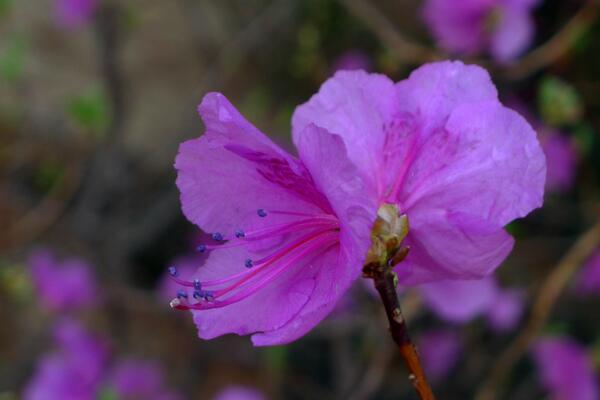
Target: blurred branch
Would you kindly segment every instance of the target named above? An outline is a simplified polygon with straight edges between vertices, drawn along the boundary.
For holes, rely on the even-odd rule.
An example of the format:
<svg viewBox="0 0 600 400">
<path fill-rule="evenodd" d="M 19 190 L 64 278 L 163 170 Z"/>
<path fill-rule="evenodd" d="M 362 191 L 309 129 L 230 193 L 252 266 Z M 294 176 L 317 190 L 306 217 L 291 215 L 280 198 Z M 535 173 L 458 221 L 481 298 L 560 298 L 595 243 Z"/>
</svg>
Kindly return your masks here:
<svg viewBox="0 0 600 400">
<path fill-rule="evenodd" d="M 404 361 L 409 373 L 408 378 L 417 394 L 421 400 L 434 400 L 435 397 L 429 385 L 416 348 L 409 336 L 405 317 L 402 313 L 396 289 L 397 277 L 393 271 L 391 266 L 397 264 L 389 261 L 386 254 L 385 264 L 378 259 L 367 263 L 363 268 L 363 277 L 373 279 L 376 289 L 379 294 L 385 309 L 389 325 L 389 331 Z M 404 257 L 408 251 L 408 247 L 396 252 Z M 389 260 L 398 260 L 398 258 L 390 258 Z"/>
<path fill-rule="evenodd" d="M 562 29 L 546 42 L 528 53 L 524 56 L 515 64 L 506 68 L 502 73 L 506 78 L 513 80 L 522 79 L 551 64 L 570 50 L 573 44 L 584 34 L 588 31 L 598 14 L 600 3 L 596 0 L 588 0 L 584 6 L 580 9 Z"/>
<path fill-rule="evenodd" d="M 525 55 L 514 64 L 496 69 L 500 75 L 509 80 L 517 80 L 522 79 L 551 64 L 561 57 L 570 50 L 574 42 L 587 32 L 598 15 L 600 4 L 597 0 L 588 0 L 584 6 L 580 9 L 562 29 L 546 42 Z M 405 37 L 396 27 L 375 5 L 365 0 L 339 0 L 354 16 L 362 21 L 385 45 L 399 61 L 418 64 L 439 60 L 448 57 L 434 49 L 414 42 Z M 469 62 L 492 68 L 491 64 L 484 60 L 474 59 Z"/>
<path fill-rule="evenodd" d="M 378 350 L 372 358 L 369 365 L 364 373 L 362 379 L 354 390 L 345 398 L 348 400 L 363 400 L 373 398 L 374 394 L 381 385 L 384 380 L 390 365 L 394 358 L 393 353 L 390 348 L 388 341 L 382 340 Z M 420 297 L 413 290 L 402 298 L 403 306 L 403 312 L 406 319 L 411 319 L 417 315 L 421 309 Z"/>
<path fill-rule="evenodd" d="M 14 250 L 24 244 L 33 241 L 53 225 L 63 214 L 71 200 L 81 185 L 83 175 L 83 168 L 80 162 L 76 160 L 67 168 L 65 174 L 58 183 L 54 185 L 42 200 L 36 206 L 29 210 L 19 219 L 12 225 L 3 227 L 3 231 L 0 237 L 0 249 L 10 248 Z"/>
<path fill-rule="evenodd" d="M 397 57 L 399 61 L 418 64 L 432 61 L 443 58 L 443 55 L 438 53 L 432 48 L 414 42 L 405 37 L 387 17 L 371 2 L 364 0 L 337 0 L 344 6 L 358 19 L 360 20 L 378 36 L 381 41 L 392 51 L 393 55 Z"/>
<path fill-rule="evenodd" d="M 480 387 L 475 397 L 476 400 L 493 400 L 499 397 L 503 384 L 513 367 L 526 352 L 547 321 L 554 305 L 565 287 L 574 273 L 585 261 L 600 244 L 600 219 L 598 219 L 593 227 L 580 237 L 547 277 L 539 290 L 531 311 L 529 318 L 518 335 L 500 356 L 492 368 L 489 377 Z"/>
</svg>

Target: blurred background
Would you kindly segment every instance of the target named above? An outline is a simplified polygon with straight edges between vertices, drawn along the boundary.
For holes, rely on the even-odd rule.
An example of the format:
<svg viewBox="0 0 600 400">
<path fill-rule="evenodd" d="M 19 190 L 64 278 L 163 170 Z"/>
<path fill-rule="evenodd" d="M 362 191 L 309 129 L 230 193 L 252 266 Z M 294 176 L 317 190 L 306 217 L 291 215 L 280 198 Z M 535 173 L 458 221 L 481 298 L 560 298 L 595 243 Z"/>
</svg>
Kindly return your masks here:
<svg viewBox="0 0 600 400">
<path fill-rule="evenodd" d="M 395 352 L 379 302 L 361 281 L 331 316 L 305 337 L 286 347 L 254 348 L 247 337 L 228 336 L 209 341 L 200 340 L 189 314 L 170 310 L 169 301 L 175 293 L 164 274 L 170 264 L 198 266 L 203 258 L 193 251 L 204 235 L 181 214 L 173 164 L 180 143 L 204 131 L 195 108 L 207 91 L 221 91 L 253 124 L 290 151 L 290 117 L 295 107 L 308 99 L 335 70 L 361 68 L 400 80 L 424 62 L 450 58 L 481 65 L 490 71 L 503 102 L 525 115 L 536 129 L 547 156 L 548 178 L 544 207 L 507 227 L 516 239 L 515 249 L 492 280 L 438 289 L 416 288 L 401 292 L 412 338 L 417 342 L 435 390 L 442 399 L 596 399 L 600 362 L 600 227 L 600 37 L 599 6 L 595 1 L 525 0 L 446 1 L 378 0 L 130 0 L 0 0 L 0 399 L 415 399 L 401 360 Z"/>
</svg>

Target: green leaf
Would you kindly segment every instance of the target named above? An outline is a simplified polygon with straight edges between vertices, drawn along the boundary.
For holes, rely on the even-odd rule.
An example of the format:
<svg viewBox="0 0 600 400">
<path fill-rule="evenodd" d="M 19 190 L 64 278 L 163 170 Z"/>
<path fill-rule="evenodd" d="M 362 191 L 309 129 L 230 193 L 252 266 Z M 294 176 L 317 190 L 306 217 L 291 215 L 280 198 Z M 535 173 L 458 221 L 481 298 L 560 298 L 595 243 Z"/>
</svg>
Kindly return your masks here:
<svg viewBox="0 0 600 400">
<path fill-rule="evenodd" d="M 557 126 L 562 126 L 572 124 L 579 121 L 583 113 L 583 105 L 579 94 L 573 86 L 568 83 L 563 81 L 556 77 L 551 76 L 543 79 L 538 89 L 538 95 L 537 99 L 539 112 L 543 119 L 548 125 Z"/>
<path fill-rule="evenodd" d="M 264 349 L 264 356 L 267 368 L 271 371 L 282 371 L 285 367 L 287 359 L 287 348 L 284 346 L 274 346 L 272 347 L 268 347 Z"/>
<path fill-rule="evenodd" d="M 13 36 L 9 41 L 8 45 L 0 55 L 0 76 L 4 79 L 11 82 L 18 80 L 22 75 L 25 58 L 25 42 L 23 38 L 19 36 Z"/>
<path fill-rule="evenodd" d="M 97 397 L 97 400 L 119 400 L 119 396 L 116 391 L 111 388 L 106 388 L 101 390 Z"/>
<path fill-rule="evenodd" d="M 96 135 L 101 135 L 107 129 L 109 122 L 109 107 L 104 93 L 98 89 L 93 89 L 88 92 L 74 97 L 68 101 L 67 112 L 75 124 L 84 129 Z"/>
<path fill-rule="evenodd" d="M 13 4 L 13 0 L 0 0 L 0 17 L 3 17 L 9 14 L 10 10 L 11 9 Z"/>
</svg>

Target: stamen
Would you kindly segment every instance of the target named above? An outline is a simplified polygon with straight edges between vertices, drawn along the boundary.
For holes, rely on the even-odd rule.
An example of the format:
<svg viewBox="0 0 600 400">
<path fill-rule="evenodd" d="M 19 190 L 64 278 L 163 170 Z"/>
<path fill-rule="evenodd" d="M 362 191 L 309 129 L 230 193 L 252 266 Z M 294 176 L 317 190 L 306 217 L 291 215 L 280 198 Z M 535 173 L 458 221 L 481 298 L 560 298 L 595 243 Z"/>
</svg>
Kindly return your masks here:
<svg viewBox="0 0 600 400">
<path fill-rule="evenodd" d="M 324 242 L 319 242 L 307 247 L 286 262 L 273 269 L 255 284 L 222 301 L 216 301 L 210 304 L 204 303 L 199 303 L 188 305 L 186 309 L 204 310 L 209 309 L 218 308 L 241 301 L 259 290 L 274 279 L 289 267 L 294 264 L 300 259 L 310 253 L 320 249 L 322 250 L 318 254 L 328 249 L 337 242 L 339 238 L 337 234 L 332 234 L 331 231 L 328 239 Z M 216 292 L 215 296 L 216 298 L 222 295 Z"/>
<path fill-rule="evenodd" d="M 257 212 L 258 216 L 262 218 L 266 217 L 267 216 L 267 212 L 263 209 L 258 209 Z"/>
<path fill-rule="evenodd" d="M 200 290 L 201 288 L 201 281 L 200 283 L 199 279 L 195 279 L 193 283 L 195 291 L 196 290 Z"/>
<path fill-rule="evenodd" d="M 245 262 L 245 267 L 248 268 L 252 268 L 253 266 L 253 261 L 250 259 L 246 259 Z"/>
<path fill-rule="evenodd" d="M 218 232 L 215 232 L 211 234 L 212 238 L 212 239 L 219 242 L 224 240 L 222 239 L 224 239 L 222 234 Z"/>
<path fill-rule="evenodd" d="M 177 298 L 182 299 L 187 299 L 188 297 L 188 296 L 187 292 L 183 290 L 179 290 L 177 294 Z"/>
<path fill-rule="evenodd" d="M 237 230 L 235 233 L 235 237 L 238 238 L 244 238 L 245 236 L 245 235 L 244 231 L 240 230 Z"/>
<path fill-rule="evenodd" d="M 178 276 L 178 271 L 176 267 L 172 266 L 168 268 L 168 272 L 171 277 L 175 277 Z"/>
<path fill-rule="evenodd" d="M 265 257 L 257 261 L 253 261 L 253 266 L 261 268 L 252 268 L 252 271 L 248 270 L 243 271 L 225 278 L 201 282 L 203 287 L 210 287 L 219 286 L 235 280 L 241 278 L 257 273 L 267 266 L 271 264 L 297 248 L 315 238 L 332 231 L 330 230 L 323 230 L 315 233 L 314 232 L 303 236 L 295 241 L 280 249 L 276 252 Z M 180 285 L 187 287 L 193 287 L 195 283 L 174 277 L 171 278 Z M 219 248 L 223 248 L 230 245 L 226 244 L 227 245 L 216 246 Z"/>
<path fill-rule="evenodd" d="M 201 244 L 197 246 L 196 249 L 198 252 L 203 253 L 207 250 L 207 246 L 203 244 Z"/>
</svg>

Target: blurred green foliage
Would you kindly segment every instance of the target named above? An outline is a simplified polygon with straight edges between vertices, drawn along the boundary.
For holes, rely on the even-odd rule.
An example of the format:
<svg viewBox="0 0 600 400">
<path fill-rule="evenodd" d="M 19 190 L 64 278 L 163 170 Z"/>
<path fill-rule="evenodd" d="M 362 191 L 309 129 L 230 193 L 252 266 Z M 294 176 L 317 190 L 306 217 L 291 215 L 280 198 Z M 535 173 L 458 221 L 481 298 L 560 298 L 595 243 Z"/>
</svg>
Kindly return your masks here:
<svg viewBox="0 0 600 400">
<path fill-rule="evenodd" d="M 11 7 L 13 3 L 13 0 L 0 0 L 0 17 L 3 17 L 7 15 L 10 11 Z M 1 396 L 0 398 L 1 400 Z"/>
<path fill-rule="evenodd" d="M 87 92 L 74 97 L 69 100 L 67 106 L 67 113 L 74 123 L 79 127 L 86 130 L 96 136 L 101 136 L 105 131 L 110 121 L 110 116 L 108 103 L 105 95 L 103 91 L 97 88 L 93 88 Z"/>
<path fill-rule="evenodd" d="M 23 68 L 25 60 L 26 43 L 23 37 L 19 35 L 13 35 L 7 42 L 5 50 L 0 55 L 0 75 L 2 79 L 11 82 L 19 80 L 23 74 Z M 2 7 L 0 3 L 0 15 Z"/>
<path fill-rule="evenodd" d="M 538 106 L 540 114 L 546 123 L 553 126 L 562 126 L 572 124 L 578 122 L 583 113 L 583 105 L 580 96 L 574 87 L 568 83 L 554 76 L 548 76 L 541 80 L 538 90 Z"/>
</svg>

